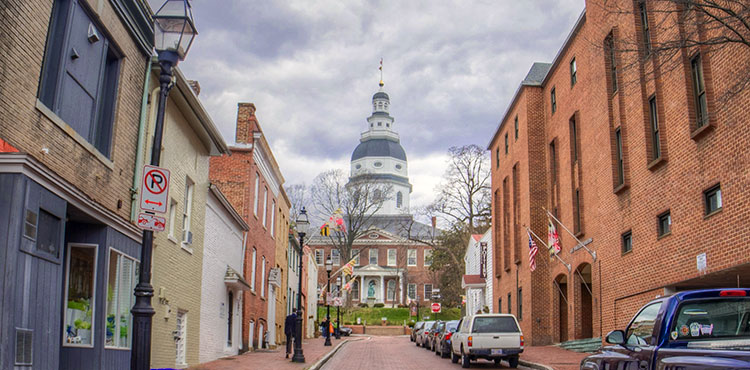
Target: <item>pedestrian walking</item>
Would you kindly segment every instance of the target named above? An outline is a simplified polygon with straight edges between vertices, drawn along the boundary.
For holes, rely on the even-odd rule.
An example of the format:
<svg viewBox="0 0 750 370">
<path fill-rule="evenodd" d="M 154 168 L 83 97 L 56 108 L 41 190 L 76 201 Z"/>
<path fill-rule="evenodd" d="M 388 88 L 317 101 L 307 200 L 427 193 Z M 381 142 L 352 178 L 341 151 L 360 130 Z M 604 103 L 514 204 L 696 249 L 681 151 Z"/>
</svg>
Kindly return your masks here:
<svg viewBox="0 0 750 370">
<path fill-rule="evenodd" d="M 289 358 L 289 354 L 291 353 L 292 345 L 292 339 L 295 335 L 296 331 L 296 321 L 297 316 L 296 312 L 292 312 L 291 314 L 286 317 L 285 322 L 286 347 L 286 358 Z"/>
</svg>

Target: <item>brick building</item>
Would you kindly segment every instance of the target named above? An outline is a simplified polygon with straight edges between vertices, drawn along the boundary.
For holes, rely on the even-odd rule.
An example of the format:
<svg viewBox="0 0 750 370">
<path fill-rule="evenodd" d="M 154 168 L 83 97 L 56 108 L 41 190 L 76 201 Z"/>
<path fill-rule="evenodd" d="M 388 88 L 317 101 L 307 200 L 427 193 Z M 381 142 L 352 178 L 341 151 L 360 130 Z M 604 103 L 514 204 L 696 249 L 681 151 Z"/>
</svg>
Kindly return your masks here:
<svg viewBox="0 0 750 370">
<path fill-rule="evenodd" d="M 127 369 L 131 355 L 133 290 L 136 279 L 142 233 L 131 222 L 131 187 L 135 176 L 138 133 L 144 122 L 141 110 L 153 38 L 148 6 L 143 1 L 61 0 L 7 0 L 0 5 L 0 137 L 0 274 L 2 323 L 0 327 L 0 368 L 65 369 Z"/>
<path fill-rule="evenodd" d="M 673 64 L 663 63 L 658 54 L 649 55 L 649 45 L 692 30 L 703 40 L 720 31 L 686 21 L 677 27 L 665 8 L 675 4 L 621 0 L 614 2 L 590 1 L 552 63 L 535 63 L 519 87 L 488 147 L 492 159 L 493 231 L 495 250 L 495 300 L 501 311 L 516 314 L 529 343 L 535 345 L 601 336 L 616 328 L 622 329 L 641 305 L 654 297 L 689 288 L 748 285 L 743 279 L 750 271 L 750 258 L 744 245 L 749 236 L 746 226 L 750 218 L 746 192 L 750 181 L 744 169 L 750 159 L 749 140 L 745 116 L 750 106 L 750 95 L 746 89 L 727 102 L 720 102 L 736 80 L 736 70 L 750 59 L 749 49 L 734 45 L 719 47 L 697 46 L 679 50 Z M 554 223 L 561 236 L 562 252 L 552 260 L 538 240 L 537 271 L 529 272 L 527 227 L 547 241 L 547 208 L 563 223 Z M 596 259 L 562 228 L 563 224 L 596 255 Z M 627 49 L 638 55 L 629 58 Z"/>
<path fill-rule="evenodd" d="M 245 279 L 250 282 L 250 291 L 244 292 L 243 302 L 244 318 L 242 326 L 244 349 L 262 348 L 264 335 L 270 325 L 275 325 L 276 313 L 268 313 L 269 299 L 276 300 L 268 294 L 276 290 L 269 290 L 269 271 L 275 266 L 276 242 L 277 237 L 286 239 L 288 234 L 277 234 L 278 230 L 276 223 L 279 217 L 276 210 L 280 200 L 280 190 L 284 180 L 255 115 L 256 107 L 251 103 L 238 103 L 238 109 L 235 146 L 230 146 L 231 155 L 211 158 L 210 169 L 210 181 L 219 187 L 249 226 L 245 249 Z"/>
</svg>

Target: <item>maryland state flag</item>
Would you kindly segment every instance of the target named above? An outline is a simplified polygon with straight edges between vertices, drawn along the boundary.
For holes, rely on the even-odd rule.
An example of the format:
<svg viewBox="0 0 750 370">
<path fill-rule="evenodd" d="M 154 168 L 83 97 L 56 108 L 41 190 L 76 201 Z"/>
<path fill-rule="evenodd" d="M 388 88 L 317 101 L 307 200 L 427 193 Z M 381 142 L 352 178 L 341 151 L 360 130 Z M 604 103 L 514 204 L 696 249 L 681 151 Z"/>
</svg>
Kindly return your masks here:
<svg viewBox="0 0 750 370">
<path fill-rule="evenodd" d="M 351 279 L 344 285 L 343 289 L 347 291 L 347 292 L 351 292 L 352 287 L 354 282 L 356 278 L 355 277 L 351 277 L 353 278 Z"/>
<path fill-rule="evenodd" d="M 355 257 L 339 269 L 336 273 L 336 274 L 340 273 L 340 272 L 344 274 L 344 276 L 349 275 L 349 276 L 353 275 L 353 270 L 355 265 L 356 257 Z"/>
<path fill-rule="evenodd" d="M 549 253 L 551 256 L 560 252 L 561 251 L 561 247 L 558 233 L 552 221 L 548 215 L 548 243 Z"/>
</svg>

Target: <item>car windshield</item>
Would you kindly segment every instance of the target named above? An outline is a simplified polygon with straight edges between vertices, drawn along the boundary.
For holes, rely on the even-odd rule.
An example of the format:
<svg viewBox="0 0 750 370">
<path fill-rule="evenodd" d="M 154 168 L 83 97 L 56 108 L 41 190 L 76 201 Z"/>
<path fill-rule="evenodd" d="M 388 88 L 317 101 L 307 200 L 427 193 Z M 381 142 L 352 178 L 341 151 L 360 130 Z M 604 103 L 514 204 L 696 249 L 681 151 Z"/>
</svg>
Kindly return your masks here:
<svg viewBox="0 0 750 370">
<path fill-rule="evenodd" d="M 714 339 L 734 339 L 743 338 L 747 340 L 744 346 L 748 346 L 750 342 L 750 298 L 738 298 L 729 297 L 725 298 L 684 302 L 680 307 L 670 331 L 671 340 L 704 341 Z"/>
<path fill-rule="evenodd" d="M 515 332 L 519 332 L 518 326 L 512 316 L 496 316 L 494 317 L 476 317 L 474 320 L 474 324 L 472 330 L 473 333 L 494 333 Z"/>
<path fill-rule="evenodd" d="M 414 328 L 418 330 L 419 329 L 423 327 L 424 326 L 424 322 L 417 322 L 414 327 Z"/>
<path fill-rule="evenodd" d="M 451 332 L 456 330 L 457 328 L 458 322 L 456 321 L 451 321 L 446 324 L 446 331 L 447 331 Z"/>
</svg>

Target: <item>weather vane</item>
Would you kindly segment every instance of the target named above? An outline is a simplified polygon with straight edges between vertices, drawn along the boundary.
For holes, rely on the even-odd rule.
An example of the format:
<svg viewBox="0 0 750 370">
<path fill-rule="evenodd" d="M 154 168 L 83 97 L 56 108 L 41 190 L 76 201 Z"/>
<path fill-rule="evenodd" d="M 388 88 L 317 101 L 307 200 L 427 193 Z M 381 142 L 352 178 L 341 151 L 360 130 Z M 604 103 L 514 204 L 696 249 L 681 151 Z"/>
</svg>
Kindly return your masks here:
<svg viewBox="0 0 750 370">
<path fill-rule="evenodd" d="M 383 77 L 383 59 L 381 56 L 379 69 L 380 71 L 380 81 L 379 86 L 383 87 L 384 86 Z"/>
</svg>

